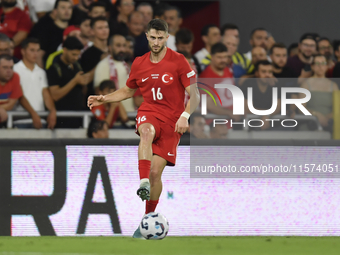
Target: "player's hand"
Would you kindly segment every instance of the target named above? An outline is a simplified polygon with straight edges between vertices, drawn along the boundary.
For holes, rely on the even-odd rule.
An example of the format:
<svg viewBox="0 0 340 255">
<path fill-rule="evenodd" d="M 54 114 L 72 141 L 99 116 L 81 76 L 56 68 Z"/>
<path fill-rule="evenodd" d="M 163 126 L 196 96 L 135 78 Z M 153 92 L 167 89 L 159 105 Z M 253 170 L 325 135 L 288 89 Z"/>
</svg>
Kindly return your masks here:
<svg viewBox="0 0 340 255">
<path fill-rule="evenodd" d="M 181 116 L 178 120 L 175 127 L 175 131 L 173 132 L 177 132 L 181 134 L 185 133 L 188 129 L 189 128 L 188 121 L 185 117 Z"/>
<path fill-rule="evenodd" d="M 89 73 L 83 74 L 85 73 L 81 71 L 79 72 L 78 72 L 74 78 L 77 84 L 79 84 L 85 86 L 90 83 L 90 75 Z"/>
<path fill-rule="evenodd" d="M 32 119 L 34 128 L 38 129 L 42 128 L 42 126 L 41 119 L 39 115 L 35 113 L 35 114 L 32 115 Z"/>
<path fill-rule="evenodd" d="M 87 104 L 90 109 L 91 111 L 92 109 L 92 108 L 103 104 L 105 101 L 105 99 L 103 95 L 98 95 L 100 96 L 90 96 L 89 95 Z"/>
<path fill-rule="evenodd" d="M 56 124 L 57 117 L 56 115 L 56 111 L 54 110 L 55 111 L 50 111 L 50 113 L 47 118 L 48 128 L 50 129 L 54 129 L 54 128 Z"/>
</svg>

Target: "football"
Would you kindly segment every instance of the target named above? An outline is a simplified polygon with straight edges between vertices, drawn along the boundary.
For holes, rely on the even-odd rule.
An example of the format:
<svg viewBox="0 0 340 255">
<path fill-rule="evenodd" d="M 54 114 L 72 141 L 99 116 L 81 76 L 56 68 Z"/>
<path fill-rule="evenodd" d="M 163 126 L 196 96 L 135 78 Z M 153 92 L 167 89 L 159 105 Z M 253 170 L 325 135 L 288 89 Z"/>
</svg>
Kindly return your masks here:
<svg viewBox="0 0 340 255">
<path fill-rule="evenodd" d="M 147 239 L 156 240 L 160 240 L 166 237 L 168 233 L 169 228 L 169 224 L 167 219 L 163 215 L 159 213 L 151 212 L 143 217 L 140 224 L 140 231 L 143 237 Z"/>
</svg>

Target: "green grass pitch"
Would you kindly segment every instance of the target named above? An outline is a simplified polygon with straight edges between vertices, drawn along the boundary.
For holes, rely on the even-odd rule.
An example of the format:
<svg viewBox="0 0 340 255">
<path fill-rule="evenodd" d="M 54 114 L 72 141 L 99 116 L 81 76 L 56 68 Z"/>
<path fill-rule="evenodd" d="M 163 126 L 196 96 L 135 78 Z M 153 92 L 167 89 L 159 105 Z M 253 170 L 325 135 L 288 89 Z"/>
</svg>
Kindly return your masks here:
<svg viewBox="0 0 340 255">
<path fill-rule="evenodd" d="M 222 254 L 225 255 L 279 255 L 285 254 L 294 255 L 340 255 L 340 237 L 168 237 L 160 241 L 138 240 L 127 237 L 0 237 L 0 255 L 78 255 L 82 254 L 93 255 L 97 254 L 116 255 L 200 255 Z"/>
</svg>

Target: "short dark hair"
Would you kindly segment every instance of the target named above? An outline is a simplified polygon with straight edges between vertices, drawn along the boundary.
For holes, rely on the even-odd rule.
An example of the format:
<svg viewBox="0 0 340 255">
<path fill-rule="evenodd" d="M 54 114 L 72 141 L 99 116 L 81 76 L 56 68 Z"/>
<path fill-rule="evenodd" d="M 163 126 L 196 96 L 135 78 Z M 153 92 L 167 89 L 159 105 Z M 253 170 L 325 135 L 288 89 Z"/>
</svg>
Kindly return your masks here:
<svg viewBox="0 0 340 255">
<path fill-rule="evenodd" d="M 158 16 L 159 17 L 163 15 L 164 15 L 165 10 L 170 6 L 168 3 L 161 2 L 155 6 L 154 11 L 154 16 Z"/>
<path fill-rule="evenodd" d="M 333 45 L 334 51 L 339 51 L 340 49 L 339 50 L 340 44 L 340 40 L 334 40 Z"/>
<path fill-rule="evenodd" d="M 137 7 L 137 11 L 139 8 L 139 7 L 148 6 L 146 7 L 151 7 L 152 11 L 153 9 L 153 8 L 151 4 L 146 2 L 144 2 L 140 3 Z"/>
<path fill-rule="evenodd" d="M 223 36 L 226 30 L 235 30 L 235 29 L 239 31 L 238 25 L 237 27 L 235 24 L 229 23 L 224 24 L 221 28 L 221 35 Z"/>
<path fill-rule="evenodd" d="M 219 42 L 215 44 L 211 47 L 211 55 L 213 55 L 217 53 L 226 52 L 229 50 L 227 48 L 223 43 Z"/>
<path fill-rule="evenodd" d="M 318 57 L 324 57 L 327 63 L 327 60 L 326 56 L 325 56 L 321 54 L 316 54 L 314 55 L 313 56 L 313 57 L 311 65 L 314 65 L 315 63 L 315 59 Z"/>
<path fill-rule="evenodd" d="M 178 30 L 175 35 L 175 42 L 178 43 L 188 44 L 192 42 L 193 42 L 194 38 L 192 31 L 186 28 L 182 28 Z"/>
<path fill-rule="evenodd" d="M 210 28 L 211 28 L 215 27 L 219 29 L 219 27 L 217 25 L 213 24 L 209 24 L 205 26 L 204 26 L 201 31 L 201 36 L 207 36 L 209 32 Z"/>
<path fill-rule="evenodd" d="M 134 46 L 135 44 L 135 38 L 129 35 L 125 37 L 126 39 L 126 41 L 132 42 Z"/>
<path fill-rule="evenodd" d="M 182 18 L 182 14 L 180 9 L 176 6 L 169 5 L 164 11 L 164 12 L 169 11 L 176 10 L 177 12 L 178 18 Z"/>
<path fill-rule="evenodd" d="M 265 28 L 261 27 L 260 28 L 256 28 L 251 31 L 250 38 L 252 38 L 257 31 L 263 31 L 267 32 L 267 30 Z"/>
<path fill-rule="evenodd" d="M 306 39 L 310 39 L 315 41 L 315 43 L 317 42 L 316 37 L 317 39 L 318 35 L 314 33 L 306 33 L 304 34 L 300 37 L 300 38 L 299 42 L 301 43 L 302 41 Z"/>
<path fill-rule="evenodd" d="M 168 25 L 164 20 L 158 19 L 154 19 L 150 21 L 147 26 L 147 29 L 148 33 L 151 29 L 155 29 L 157 31 L 163 31 L 167 33 L 168 33 Z"/>
<path fill-rule="evenodd" d="M 56 0 L 54 7 L 54 9 L 57 9 L 60 2 L 68 2 L 72 5 L 71 1 L 69 0 Z"/>
<path fill-rule="evenodd" d="M 99 119 L 92 118 L 92 119 L 89 125 L 87 132 L 87 137 L 89 138 L 93 138 L 93 133 L 97 133 L 99 131 L 103 129 L 104 125 L 107 125 L 106 121 L 102 120 L 97 120 Z"/>
<path fill-rule="evenodd" d="M 41 45 L 40 44 L 40 43 L 39 39 L 31 37 L 29 37 L 22 41 L 21 46 L 22 49 L 26 49 L 30 43 L 37 44 Z"/>
<path fill-rule="evenodd" d="M 328 41 L 332 48 L 332 44 L 329 38 L 325 37 L 322 37 L 318 39 L 317 42 L 317 51 L 319 51 L 319 42 L 324 41 Z"/>
<path fill-rule="evenodd" d="M 296 48 L 298 48 L 298 43 L 292 43 L 288 48 L 288 55 L 290 55 L 292 50 Z"/>
<path fill-rule="evenodd" d="M 100 1 L 96 2 L 92 2 L 90 5 L 88 10 L 89 10 L 90 13 L 93 9 L 93 8 L 98 7 L 103 7 L 106 11 L 106 6 L 103 2 L 99 2 Z"/>
<path fill-rule="evenodd" d="M 114 81 L 110 80 L 105 80 L 101 82 L 99 86 L 99 90 L 102 91 L 108 88 L 109 89 L 116 89 Z"/>
<path fill-rule="evenodd" d="M 272 66 L 272 62 L 271 64 L 268 60 L 261 60 L 257 62 L 254 67 L 254 73 L 258 71 L 259 70 L 259 66 L 261 65 L 268 66 L 268 65 Z"/>
<path fill-rule="evenodd" d="M 8 61 L 13 60 L 13 57 L 11 55 L 7 54 L 1 54 L 0 57 L 0 63 L 2 59 L 4 59 Z"/>
<path fill-rule="evenodd" d="M 281 48 L 282 50 L 282 48 L 286 49 L 286 46 L 282 43 L 274 43 L 269 52 L 270 55 L 273 54 L 274 49 L 277 48 Z"/>
<path fill-rule="evenodd" d="M 69 50 L 81 50 L 85 47 L 83 45 L 79 40 L 79 39 L 73 36 L 68 36 L 64 42 L 63 43 L 63 48 L 65 48 Z"/>
<path fill-rule="evenodd" d="M 101 16 L 94 18 L 91 19 L 91 23 L 90 24 L 91 28 L 93 28 L 96 22 L 101 21 L 103 21 L 108 22 L 108 21 L 105 17 Z"/>
<path fill-rule="evenodd" d="M 10 42 L 11 40 L 6 34 L 0 33 L 0 41 L 3 42 Z"/>
<path fill-rule="evenodd" d="M 112 35 L 109 39 L 108 43 L 110 44 L 108 45 L 113 45 L 114 41 L 114 38 L 117 36 L 121 36 L 126 39 L 124 35 L 119 34 L 116 34 Z"/>
</svg>

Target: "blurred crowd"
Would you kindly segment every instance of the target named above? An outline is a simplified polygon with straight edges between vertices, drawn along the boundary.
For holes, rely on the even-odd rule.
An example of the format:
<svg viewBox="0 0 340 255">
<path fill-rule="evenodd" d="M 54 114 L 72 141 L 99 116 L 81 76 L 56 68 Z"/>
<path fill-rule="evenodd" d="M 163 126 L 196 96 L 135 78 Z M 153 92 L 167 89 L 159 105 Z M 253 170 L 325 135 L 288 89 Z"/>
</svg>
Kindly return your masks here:
<svg viewBox="0 0 340 255">
<path fill-rule="evenodd" d="M 239 52 L 240 32 L 237 24 L 208 24 L 201 28 L 201 38 L 195 38 L 190 28 L 182 27 L 183 17 L 180 9 L 164 2 L 156 5 L 145 2 L 135 2 L 131 0 L 48 0 L 1 0 L 0 19 L 0 126 L 6 127 L 7 111 L 27 111 L 31 117 L 16 117 L 12 125 L 17 128 L 78 128 L 83 126 L 82 117 L 57 117 L 57 111 L 90 111 L 86 106 L 87 96 L 94 94 L 108 94 L 124 86 L 128 77 L 133 59 L 150 51 L 145 34 L 146 26 L 151 19 L 156 18 L 164 19 L 169 25 L 168 47 L 183 54 L 197 74 L 198 78 L 206 79 L 233 84 L 241 88 L 247 100 L 247 87 L 253 87 L 253 106 L 257 109 L 269 109 L 272 105 L 272 87 L 292 86 L 292 82 L 279 82 L 284 78 L 295 78 L 293 86 L 304 87 L 312 93 L 312 99 L 305 106 L 318 120 L 324 130 L 332 132 L 333 106 L 333 92 L 338 90 L 338 85 L 330 79 L 340 77 L 340 41 L 333 41 L 315 33 L 306 33 L 290 45 L 286 45 L 276 42 L 272 34 L 264 28 L 255 28 L 249 36 L 249 51 L 245 53 Z M 103 131 L 98 138 L 106 138 L 108 128 L 134 128 L 134 123 L 129 120 L 128 113 L 136 111 L 144 100 L 138 90 L 132 99 L 93 108 L 93 120 L 90 125 L 88 136 L 97 138 L 99 130 Z M 190 119 L 190 133 L 198 138 L 226 138 L 229 129 L 228 125 L 212 128 L 211 121 L 198 115 L 193 115 Z M 208 112 L 224 116 L 239 122 L 243 117 L 233 115 L 231 91 L 222 91 L 221 96 L 222 105 L 215 106 L 214 102 L 208 97 L 207 104 Z M 197 52 L 192 52 L 195 40 L 204 42 L 204 47 Z M 287 114 L 292 117 L 300 113 L 298 108 L 289 107 Z M 299 130 L 316 129 L 311 125 L 302 125 Z M 305 97 L 303 95 L 291 93 L 290 98 Z M 49 112 L 46 118 L 37 114 L 43 111 Z M 267 124 L 258 130 L 272 129 Z M 277 110 L 280 110 L 280 93 Z M 210 125 L 210 133 L 205 130 Z"/>
</svg>

